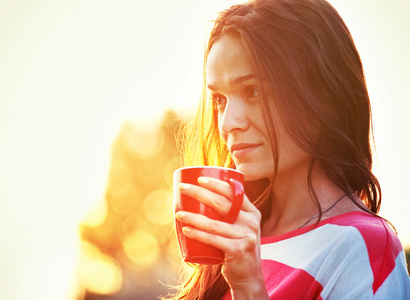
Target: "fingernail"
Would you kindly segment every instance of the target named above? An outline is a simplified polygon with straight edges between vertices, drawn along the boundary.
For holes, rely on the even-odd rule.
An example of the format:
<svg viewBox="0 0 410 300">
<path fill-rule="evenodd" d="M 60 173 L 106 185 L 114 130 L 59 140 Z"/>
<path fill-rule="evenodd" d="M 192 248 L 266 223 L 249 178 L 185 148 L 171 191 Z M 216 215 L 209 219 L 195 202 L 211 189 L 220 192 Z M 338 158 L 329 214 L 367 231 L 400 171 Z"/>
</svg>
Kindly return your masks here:
<svg viewBox="0 0 410 300">
<path fill-rule="evenodd" d="M 179 185 L 179 189 L 181 190 L 185 190 L 189 189 L 189 185 L 184 183 L 180 183 Z"/>
<path fill-rule="evenodd" d="M 205 177 L 199 177 L 198 179 L 198 183 L 203 184 L 207 184 L 209 181 L 209 179 Z"/>
<path fill-rule="evenodd" d="M 176 213 L 175 216 L 178 220 L 180 220 L 185 217 L 186 214 L 184 212 L 180 211 Z"/>
<path fill-rule="evenodd" d="M 189 227 L 186 226 L 182 228 L 182 229 L 184 233 L 184 234 L 188 234 L 191 233 L 192 229 Z"/>
</svg>

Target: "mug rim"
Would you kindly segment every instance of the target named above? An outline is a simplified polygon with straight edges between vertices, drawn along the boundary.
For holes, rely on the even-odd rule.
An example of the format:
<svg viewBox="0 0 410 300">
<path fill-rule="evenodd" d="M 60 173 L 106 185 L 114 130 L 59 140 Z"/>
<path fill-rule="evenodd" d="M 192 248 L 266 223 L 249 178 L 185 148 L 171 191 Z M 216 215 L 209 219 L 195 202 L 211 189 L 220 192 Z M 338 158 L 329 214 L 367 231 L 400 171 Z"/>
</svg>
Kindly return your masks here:
<svg viewBox="0 0 410 300">
<path fill-rule="evenodd" d="M 182 167 L 175 170 L 174 173 L 176 173 L 176 172 L 188 169 L 218 169 L 222 170 L 233 171 L 241 174 L 244 175 L 242 172 L 236 169 L 231 168 L 227 167 L 215 166 L 188 166 L 186 167 Z"/>
</svg>

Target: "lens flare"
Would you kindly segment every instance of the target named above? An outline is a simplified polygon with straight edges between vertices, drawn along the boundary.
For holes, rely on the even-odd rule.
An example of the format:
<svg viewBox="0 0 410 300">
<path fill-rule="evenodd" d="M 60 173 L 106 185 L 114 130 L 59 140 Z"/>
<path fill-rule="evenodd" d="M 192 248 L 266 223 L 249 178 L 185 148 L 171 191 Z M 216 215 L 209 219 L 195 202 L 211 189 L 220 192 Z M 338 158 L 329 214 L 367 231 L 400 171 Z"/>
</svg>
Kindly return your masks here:
<svg viewBox="0 0 410 300">
<path fill-rule="evenodd" d="M 82 257 L 81 255 L 80 274 L 81 282 L 86 290 L 98 294 L 112 294 L 117 292 L 121 289 L 122 283 L 122 275 L 120 267 L 116 260 L 106 255 L 102 254 L 98 248 L 90 243 L 84 241 L 81 243 Z"/>
<path fill-rule="evenodd" d="M 173 223 L 173 206 L 172 193 L 167 190 L 156 190 L 148 195 L 145 199 L 143 203 L 143 209 L 147 218 L 154 224 L 161 225 L 167 225 Z"/>
<path fill-rule="evenodd" d="M 149 267 L 157 262 L 159 258 L 160 250 L 159 244 L 157 240 L 154 235 L 146 231 L 141 230 L 137 230 L 125 237 L 122 243 L 124 251 L 127 256 L 132 262 L 141 267 Z"/>
</svg>

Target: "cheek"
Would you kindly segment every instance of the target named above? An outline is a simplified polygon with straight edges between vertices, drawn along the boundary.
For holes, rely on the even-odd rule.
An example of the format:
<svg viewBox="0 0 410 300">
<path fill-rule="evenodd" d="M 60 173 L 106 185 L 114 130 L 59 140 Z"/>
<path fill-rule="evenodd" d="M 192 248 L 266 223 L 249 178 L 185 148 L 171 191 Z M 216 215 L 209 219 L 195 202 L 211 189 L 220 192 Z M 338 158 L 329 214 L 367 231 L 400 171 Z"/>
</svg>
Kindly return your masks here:
<svg viewBox="0 0 410 300">
<path fill-rule="evenodd" d="M 301 149 L 294 143 L 293 142 L 288 140 L 287 143 L 284 143 L 281 148 L 281 152 L 280 159 L 279 168 L 284 169 L 292 168 L 310 161 L 310 157 L 308 153 L 307 153 Z"/>
<path fill-rule="evenodd" d="M 220 122 L 220 118 L 218 118 L 218 128 L 219 136 L 220 136 L 226 145 L 227 141 L 227 134 L 223 133 L 222 129 L 221 131 Z"/>
<path fill-rule="evenodd" d="M 226 145 L 227 145 L 227 141 L 228 137 L 227 134 L 222 133 L 219 129 L 219 135 L 225 144 Z"/>
</svg>

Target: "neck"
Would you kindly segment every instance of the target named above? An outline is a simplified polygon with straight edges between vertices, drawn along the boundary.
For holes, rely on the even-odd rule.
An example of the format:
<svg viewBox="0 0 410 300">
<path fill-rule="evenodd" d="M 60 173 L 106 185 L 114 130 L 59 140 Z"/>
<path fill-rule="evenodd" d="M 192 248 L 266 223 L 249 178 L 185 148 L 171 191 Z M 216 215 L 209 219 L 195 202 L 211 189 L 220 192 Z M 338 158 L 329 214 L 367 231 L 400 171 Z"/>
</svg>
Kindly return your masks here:
<svg viewBox="0 0 410 300">
<path fill-rule="evenodd" d="M 287 173 L 278 173 L 273 184 L 272 203 L 270 216 L 262 228 L 262 235 L 265 236 L 279 235 L 297 229 L 318 213 L 317 205 L 311 195 L 308 180 L 308 174 L 309 162 L 305 162 L 296 169 L 291 170 Z M 323 173 L 317 164 L 312 171 L 311 177 L 312 187 L 323 210 L 329 207 L 338 199 L 343 195 L 343 192 L 332 183 Z"/>
</svg>

